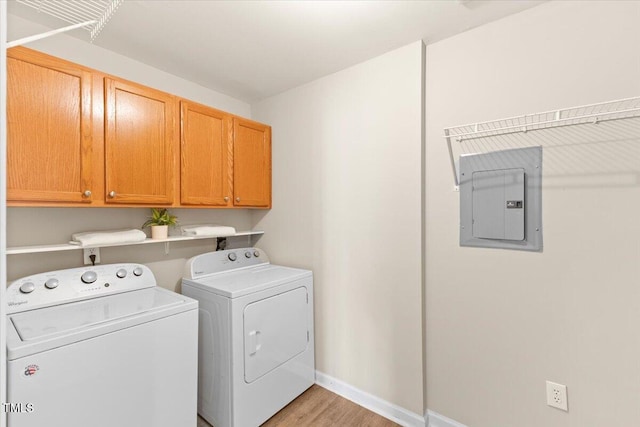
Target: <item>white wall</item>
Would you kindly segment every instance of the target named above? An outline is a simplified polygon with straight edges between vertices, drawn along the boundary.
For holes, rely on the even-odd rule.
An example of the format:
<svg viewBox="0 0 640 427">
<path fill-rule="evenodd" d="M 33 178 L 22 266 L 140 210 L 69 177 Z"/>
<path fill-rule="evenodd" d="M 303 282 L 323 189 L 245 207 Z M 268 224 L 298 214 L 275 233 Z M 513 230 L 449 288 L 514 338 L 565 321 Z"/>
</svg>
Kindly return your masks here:
<svg viewBox="0 0 640 427">
<path fill-rule="evenodd" d="M 316 367 L 320 371 L 418 414 L 422 414 L 421 227 L 421 144 L 422 42 L 415 43 L 252 105 L 253 118 L 273 125 L 273 209 L 269 212 L 254 212 L 256 227 L 267 231 L 260 244 L 270 254 L 273 262 L 313 269 L 315 284 Z"/>
<path fill-rule="evenodd" d="M 543 208 L 545 252 L 537 253 L 458 247 L 459 194 L 452 191 L 453 183 L 443 132 L 443 127 L 640 95 L 640 2 L 551 2 L 426 47 L 426 264 L 427 407 L 472 427 L 543 427 L 640 426 L 640 175 L 640 126 L 638 120 L 529 133 L 499 140 L 478 140 L 465 151 L 489 150 L 539 144 L 544 145 Z M 545 379 L 568 385 L 569 413 L 545 406 Z"/>
<path fill-rule="evenodd" d="M 231 97 L 209 89 L 187 80 L 149 66 L 145 64 L 85 41 L 89 39 L 88 32 L 81 29 L 73 31 L 87 37 L 83 40 L 64 34 L 58 35 L 30 43 L 24 46 L 55 56 L 107 73 L 198 102 L 235 114 L 249 118 L 251 113 L 249 104 Z M 13 40 L 51 30 L 49 28 L 9 13 L 8 18 L 8 39 Z"/>
<path fill-rule="evenodd" d="M 246 117 L 250 117 L 250 108 L 248 104 L 123 56 L 67 35 L 58 35 L 25 45 L 31 48 L 158 89 Z M 68 241 L 72 232 L 124 228 L 140 228 L 150 211 L 145 208 L 8 208 L 8 221 L 7 238 L 9 246 L 62 243 Z M 183 272 L 185 260 L 197 254 L 214 249 L 212 240 L 172 244 L 169 255 L 164 254 L 164 245 L 150 245 L 103 249 L 101 255 L 102 263 L 119 262 L 139 262 L 147 264 L 155 274 L 160 285 L 172 290 L 179 289 L 178 285 Z M 82 256 L 80 250 L 45 254 L 21 255 L 10 255 L 8 259 L 8 276 L 11 280 L 39 272 L 81 266 Z M 240 230 L 247 230 L 251 224 L 249 210 L 173 209 L 183 224 L 204 223 L 217 223 L 234 226 Z M 8 15 L 9 40 L 13 40 L 48 30 L 47 28 L 13 15 Z M 239 240 L 232 243 L 237 246 L 243 246 L 247 241 Z"/>
</svg>

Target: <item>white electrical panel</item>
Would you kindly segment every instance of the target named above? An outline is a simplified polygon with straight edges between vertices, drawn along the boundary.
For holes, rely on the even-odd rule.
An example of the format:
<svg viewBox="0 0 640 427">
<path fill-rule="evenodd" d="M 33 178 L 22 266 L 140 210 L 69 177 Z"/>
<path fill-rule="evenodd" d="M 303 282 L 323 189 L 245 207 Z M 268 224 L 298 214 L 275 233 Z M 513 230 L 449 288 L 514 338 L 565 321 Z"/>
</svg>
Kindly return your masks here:
<svg viewBox="0 0 640 427">
<path fill-rule="evenodd" d="M 541 190 L 542 147 L 530 148 L 500 151 L 482 154 L 462 156 L 460 160 L 460 220 L 460 246 L 470 246 L 540 251 L 542 247 Z"/>
</svg>

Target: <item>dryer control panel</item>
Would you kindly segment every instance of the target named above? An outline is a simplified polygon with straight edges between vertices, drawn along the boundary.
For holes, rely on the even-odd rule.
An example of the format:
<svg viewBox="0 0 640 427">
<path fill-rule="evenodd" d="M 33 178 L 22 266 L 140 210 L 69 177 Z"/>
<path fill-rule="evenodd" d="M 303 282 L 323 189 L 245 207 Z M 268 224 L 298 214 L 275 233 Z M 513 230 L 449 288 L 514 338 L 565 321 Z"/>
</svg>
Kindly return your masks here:
<svg viewBox="0 0 640 427">
<path fill-rule="evenodd" d="M 184 278 L 195 279 L 217 273 L 264 264 L 269 264 L 269 260 L 266 254 L 261 249 L 251 247 L 245 248 L 211 252 L 195 256 L 186 263 Z"/>
<path fill-rule="evenodd" d="M 76 301 L 88 299 L 156 286 L 155 277 L 149 268 L 141 264 L 124 263 L 126 264 L 116 264 L 100 265 L 47 272 L 25 277 L 12 282 L 7 289 L 6 295 L 8 308 L 7 313 L 13 313 Z"/>
</svg>

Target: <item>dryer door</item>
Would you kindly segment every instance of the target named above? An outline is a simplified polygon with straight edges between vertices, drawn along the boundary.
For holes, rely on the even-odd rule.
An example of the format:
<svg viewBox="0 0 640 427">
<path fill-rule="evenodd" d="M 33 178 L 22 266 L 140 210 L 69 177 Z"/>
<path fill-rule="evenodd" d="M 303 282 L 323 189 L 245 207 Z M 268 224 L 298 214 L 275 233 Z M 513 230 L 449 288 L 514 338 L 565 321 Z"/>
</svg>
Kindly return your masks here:
<svg viewBox="0 0 640 427">
<path fill-rule="evenodd" d="M 244 312 L 244 321 L 245 383 L 251 383 L 304 351 L 308 344 L 308 305 L 307 290 L 304 286 L 246 305 Z"/>
</svg>

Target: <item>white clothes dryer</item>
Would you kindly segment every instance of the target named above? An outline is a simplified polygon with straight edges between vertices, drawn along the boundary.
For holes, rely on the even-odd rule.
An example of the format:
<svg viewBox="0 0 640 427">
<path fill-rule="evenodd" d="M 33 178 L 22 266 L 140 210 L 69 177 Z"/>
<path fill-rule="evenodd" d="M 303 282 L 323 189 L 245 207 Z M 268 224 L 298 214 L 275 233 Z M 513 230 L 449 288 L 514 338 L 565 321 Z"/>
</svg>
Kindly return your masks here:
<svg viewBox="0 0 640 427">
<path fill-rule="evenodd" d="M 199 360 L 198 413 L 215 427 L 257 427 L 310 387 L 315 382 L 313 311 L 313 280 L 312 271 L 272 265 L 263 251 L 253 248 L 246 248 L 205 253 L 188 260 L 182 286 L 182 293 L 199 301 Z"/>
<path fill-rule="evenodd" d="M 162 427 L 195 426 L 197 422 L 197 301 L 156 286 L 154 275 L 146 266 L 138 264 L 114 264 L 56 271 L 33 275 L 13 282 L 7 289 L 8 313 L 7 317 L 8 399 L 16 410 L 8 413 L 8 427 Z"/>
</svg>

